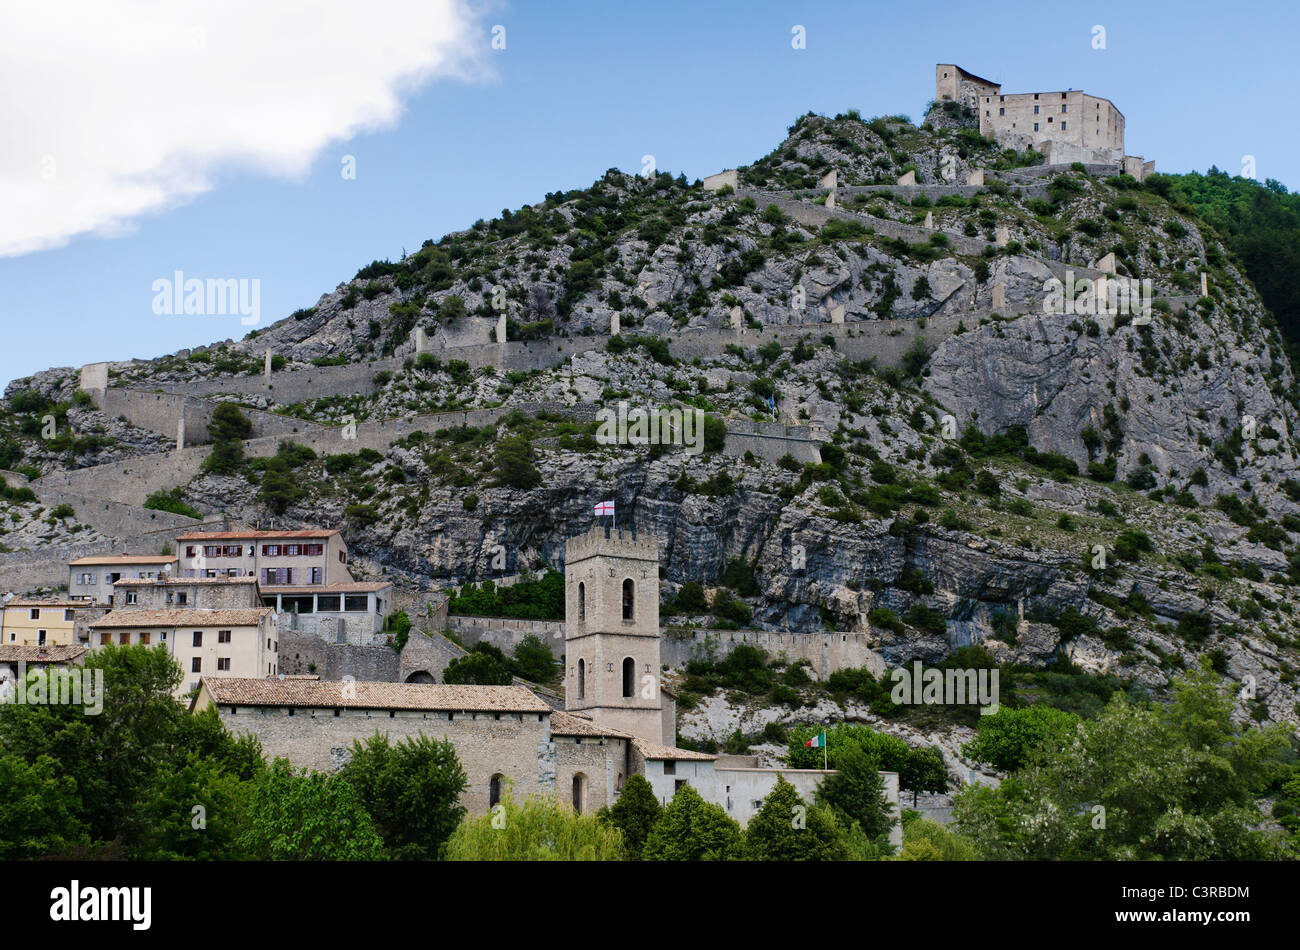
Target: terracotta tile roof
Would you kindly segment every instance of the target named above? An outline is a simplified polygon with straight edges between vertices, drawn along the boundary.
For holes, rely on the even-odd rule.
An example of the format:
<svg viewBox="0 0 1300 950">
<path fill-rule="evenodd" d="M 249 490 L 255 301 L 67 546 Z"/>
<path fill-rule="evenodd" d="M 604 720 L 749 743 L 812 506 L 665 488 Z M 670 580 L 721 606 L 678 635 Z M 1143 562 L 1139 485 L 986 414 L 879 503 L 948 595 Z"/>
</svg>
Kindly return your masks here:
<svg viewBox="0 0 1300 950">
<path fill-rule="evenodd" d="M 551 723 L 551 735 L 606 737 L 632 739 L 630 734 L 600 724 L 584 714 L 556 710 L 552 712 Z"/>
<path fill-rule="evenodd" d="M 376 592 L 393 586 L 391 581 L 372 581 L 368 582 L 337 582 L 327 585 L 285 586 L 263 586 L 261 589 L 264 594 L 291 595 L 324 594 Z"/>
<path fill-rule="evenodd" d="M 230 705 L 401 710 L 476 711 L 546 713 L 551 709 L 526 688 L 508 686 L 445 685 L 375 682 L 352 682 L 267 678 L 203 677 L 202 684 L 216 704 Z M 344 697 L 345 686 L 353 690 L 348 698 Z"/>
<path fill-rule="evenodd" d="M 8 644 L 0 644 L 0 662 L 54 663 L 71 662 L 79 660 L 88 652 L 88 648 L 82 645 L 28 645 L 12 643 Z"/>
<path fill-rule="evenodd" d="M 68 562 L 70 566 L 160 564 L 176 563 L 178 559 L 174 556 L 162 555 L 149 556 L 145 555 L 107 555 L 103 556 L 89 556 L 76 559 Z"/>
<path fill-rule="evenodd" d="M 147 609 L 119 608 L 105 616 L 88 624 L 90 629 L 105 629 L 151 627 L 164 627 L 257 626 L 264 615 L 272 614 L 272 609 L 264 608 L 226 609 L 227 610 L 191 608 L 153 610 Z"/>
<path fill-rule="evenodd" d="M 709 754 L 659 745 L 640 738 L 633 738 L 633 742 L 638 750 L 646 759 L 657 760 L 685 760 L 714 761 L 716 757 Z"/>
<path fill-rule="evenodd" d="M 123 578 L 116 581 L 114 586 L 181 586 L 195 584 L 257 584 L 257 578 L 249 577 L 183 578 L 169 575 L 161 578 Z"/>
<path fill-rule="evenodd" d="M 251 531 L 231 532 L 204 532 L 198 531 L 188 532 L 177 535 L 177 541 L 219 540 L 303 539 L 312 539 L 325 538 L 341 534 L 339 529 L 303 529 L 301 530 Z"/>
<path fill-rule="evenodd" d="M 45 607 L 54 608 L 56 607 L 90 609 L 93 605 L 86 601 L 45 600 L 30 598 L 16 598 L 3 605 L 7 607 Z"/>
</svg>

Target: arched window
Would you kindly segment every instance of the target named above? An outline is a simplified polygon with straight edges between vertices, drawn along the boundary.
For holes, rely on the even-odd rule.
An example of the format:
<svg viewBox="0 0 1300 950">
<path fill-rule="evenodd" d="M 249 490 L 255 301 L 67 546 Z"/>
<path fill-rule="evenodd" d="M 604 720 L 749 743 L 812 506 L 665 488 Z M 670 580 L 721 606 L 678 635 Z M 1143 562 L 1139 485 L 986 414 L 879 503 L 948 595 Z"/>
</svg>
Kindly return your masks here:
<svg viewBox="0 0 1300 950">
<path fill-rule="evenodd" d="M 578 622 L 585 622 L 585 583 L 580 582 L 578 588 Z"/>
<path fill-rule="evenodd" d="M 577 683 L 578 699 L 581 700 L 585 699 L 585 661 L 579 658 L 577 666 Z"/>
<path fill-rule="evenodd" d="M 572 782 L 572 804 L 575 812 L 582 813 L 584 809 L 584 804 L 587 780 L 585 774 L 581 773 L 574 774 Z"/>
<path fill-rule="evenodd" d="M 500 802 L 502 781 L 504 776 L 498 772 L 491 777 L 489 789 L 489 802 L 490 808 L 494 807 Z"/>
<path fill-rule="evenodd" d="M 634 619 L 634 611 L 635 589 L 634 581 L 630 578 L 624 580 L 622 587 L 622 618 L 626 621 L 630 621 Z"/>
<path fill-rule="evenodd" d="M 624 659 L 622 666 L 622 694 L 624 698 L 632 698 L 635 694 L 635 661 L 630 656 Z"/>
</svg>

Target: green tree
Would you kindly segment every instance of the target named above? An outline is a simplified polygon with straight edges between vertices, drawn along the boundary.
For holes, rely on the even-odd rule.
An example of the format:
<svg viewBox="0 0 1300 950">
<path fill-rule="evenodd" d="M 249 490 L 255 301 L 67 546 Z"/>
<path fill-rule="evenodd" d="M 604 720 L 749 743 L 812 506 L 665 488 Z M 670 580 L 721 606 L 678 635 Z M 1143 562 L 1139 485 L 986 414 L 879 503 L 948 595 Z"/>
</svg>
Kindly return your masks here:
<svg viewBox="0 0 1300 950">
<path fill-rule="evenodd" d="M 515 647 L 513 665 L 515 674 L 526 680 L 537 683 L 549 683 L 556 678 L 556 667 L 554 657 L 550 649 L 537 634 L 527 634 Z"/>
<path fill-rule="evenodd" d="M 424 735 L 414 736 L 391 747 L 388 737 L 377 733 L 363 744 L 355 741 L 350 759 L 338 776 L 351 785 L 392 856 L 404 860 L 432 860 L 438 858 L 442 848 L 465 814 L 458 801 L 468 781 L 450 740 L 435 741 Z"/>
<path fill-rule="evenodd" d="M 528 490 L 542 483 L 542 476 L 533 463 L 534 455 L 531 443 L 522 436 L 512 435 L 499 439 L 496 446 L 495 455 L 496 478 L 494 484 L 524 490 Z"/>
<path fill-rule="evenodd" d="M 972 840 L 986 859 L 1071 860 L 1226 860 L 1265 859 L 1279 856 L 1283 847 L 1281 836 L 1257 829 L 1262 817 L 1256 801 L 1273 776 L 1287 741 L 1281 725 L 1264 730 L 1240 726 L 1232 720 L 1233 698 L 1223 689 L 1207 656 L 1202 666 L 1174 682 L 1174 700 L 1166 705 L 1135 703 L 1118 692 L 1096 718 L 1085 722 L 1062 746 L 1039 755 L 995 789 L 980 785 L 967 787 L 954 802 L 954 829 Z"/>
<path fill-rule="evenodd" d="M 856 822 L 864 833 L 874 840 L 887 835 L 894 823 L 893 807 L 886 796 L 884 779 L 875 760 L 869 756 L 859 746 L 850 746 L 837 759 L 837 771 L 823 779 L 815 794 L 817 804 L 830 807 L 846 828 Z"/>
<path fill-rule="evenodd" d="M 703 429 L 703 440 L 702 447 L 704 452 L 710 454 L 721 452 L 725 445 L 727 430 L 725 422 L 722 418 L 712 415 L 705 415 Z"/>
<path fill-rule="evenodd" d="M 702 585 L 696 581 L 686 581 L 679 589 L 673 602 L 673 607 L 680 612 L 694 614 L 705 613 L 710 608 Z"/>
<path fill-rule="evenodd" d="M 304 770 L 296 773 L 285 759 L 278 759 L 256 780 L 248 805 L 248 824 L 239 837 L 240 845 L 253 860 L 377 860 L 386 857 L 383 841 L 350 784 L 342 778 Z"/>
<path fill-rule="evenodd" d="M 963 754 L 969 758 L 990 764 L 999 771 L 1012 772 L 1023 767 L 1040 752 L 1060 748 L 1077 729 L 1080 721 L 1078 716 L 1043 704 L 1019 708 L 1001 706 L 996 713 L 980 717 L 976 729 L 977 737 L 964 745 Z"/>
<path fill-rule="evenodd" d="M 446 859 L 457 861 L 617 861 L 623 858 L 624 847 L 619 830 L 593 814 L 578 814 L 569 806 L 553 797 L 531 797 L 519 804 L 507 790 L 492 812 L 463 820 L 447 842 Z"/>
<path fill-rule="evenodd" d="M 900 788 L 906 788 L 913 792 L 913 807 L 916 806 L 917 796 L 920 791 L 942 793 L 947 791 L 947 769 L 940 750 L 933 746 L 920 746 L 909 748 L 900 777 Z"/>
<path fill-rule="evenodd" d="M 829 769 L 840 768 L 841 757 L 849 748 L 859 748 L 876 761 L 880 770 L 903 773 L 909 747 L 905 741 L 889 734 L 876 732 L 864 726 L 853 724 L 840 724 L 827 730 L 826 764 Z M 822 726 L 802 726 L 791 729 L 788 741 L 787 763 L 790 768 L 823 768 L 823 749 L 815 747 L 806 747 L 805 742 L 824 731 Z"/>
<path fill-rule="evenodd" d="M 510 665 L 500 650 L 486 643 L 479 643 L 474 646 L 466 656 L 453 659 L 444 670 L 443 676 L 445 684 L 499 685 L 510 685 L 513 680 L 513 676 Z"/>
<path fill-rule="evenodd" d="M 385 629 L 391 632 L 393 636 L 392 646 L 400 654 L 408 641 L 413 622 L 405 611 L 398 611 L 388 618 Z"/>
<path fill-rule="evenodd" d="M 742 835 L 740 827 L 720 806 L 705 802 L 689 784 L 682 784 L 645 840 L 642 852 L 643 861 L 714 861 L 737 860 L 743 856 Z"/>
<path fill-rule="evenodd" d="M 139 831 L 128 853 L 135 860 L 237 860 L 246 857 L 238 842 L 249 814 L 248 805 L 252 785 L 223 770 L 216 759 L 190 751 L 179 764 L 158 772 L 140 807 Z"/>
<path fill-rule="evenodd" d="M 620 830 L 629 860 L 640 860 L 645 842 L 652 829 L 658 821 L 663 811 L 648 781 L 642 775 L 632 775 L 627 780 L 617 800 L 613 805 L 601 810 L 600 814 Z"/>
<path fill-rule="evenodd" d="M 263 471 L 258 498 L 277 514 L 282 514 L 289 506 L 302 498 L 304 493 L 293 473 L 288 461 L 282 457 L 277 456 L 267 459 Z"/>
<path fill-rule="evenodd" d="M 744 855 L 751 860 L 790 861 L 832 861 L 845 860 L 848 854 L 839 825 L 830 809 L 807 805 L 790 783 L 778 774 L 777 782 L 749 823 L 744 836 Z"/>
<path fill-rule="evenodd" d="M 903 829 L 904 844 L 897 860 L 912 861 L 979 861 L 979 855 L 974 843 L 931 820 L 921 818 L 914 812 L 909 812 L 904 820 Z"/>
<path fill-rule="evenodd" d="M 0 860 L 7 861 L 30 859 L 61 854 L 89 844 L 89 830 L 80 817 L 82 806 L 74 778 L 60 774 L 57 761 L 47 755 L 40 755 L 30 765 L 17 755 L 0 753 Z"/>
<path fill-rule="evenodd" d="M 215 408 L 207 427 L 209 435 L 213 441 L 213 450 L 203 464 L 203 471 L 219 474 L 229 474 L 238 469 L 244 458 L 242 441 L 250 437 L 253 430 L 252 421 L 232 403 L 222 402 Z"/>
<path fill-rule="evenodd" d="M 131 841 L 140 822 L 139 807 L 158 772 L 174 762 L 176 733 L 187 714 L 171 693 L 181 681 L 182 671 L 164 647 L 119 646 L 105 645 L 88 656 L 84 667 L 94 678 L 96 670 L 103 672 L 102 712 L 86 716 L 83 706 L 72 704 L 0 704 L 0 746 L 31 764 L 44 754 L 56 761 L 59 775 L 73 780 L 82 804 L 82 818 L 93 842 Z M 58 670 L 28 675 L 47 682 L 62 675 Z"/>
</svg>

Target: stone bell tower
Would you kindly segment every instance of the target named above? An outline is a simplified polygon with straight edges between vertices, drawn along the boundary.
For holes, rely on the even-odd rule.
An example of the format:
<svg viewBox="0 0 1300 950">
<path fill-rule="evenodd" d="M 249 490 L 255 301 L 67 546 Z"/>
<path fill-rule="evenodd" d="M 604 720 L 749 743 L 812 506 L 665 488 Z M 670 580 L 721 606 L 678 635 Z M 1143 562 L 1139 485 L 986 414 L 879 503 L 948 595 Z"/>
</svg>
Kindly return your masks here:
<svg viewBox="0 0 1300 950">
<path fill-rule="evenodd" d="M 659 563 L 658 540 L 652 536 L 597 526 L 586 533 L 569 539 L 565 546 L 566 630 L 566 709 L 585 713 L 601 723 L 658 744 L 663 744 L 663 718 L 660 688 Z"/>
</svg>

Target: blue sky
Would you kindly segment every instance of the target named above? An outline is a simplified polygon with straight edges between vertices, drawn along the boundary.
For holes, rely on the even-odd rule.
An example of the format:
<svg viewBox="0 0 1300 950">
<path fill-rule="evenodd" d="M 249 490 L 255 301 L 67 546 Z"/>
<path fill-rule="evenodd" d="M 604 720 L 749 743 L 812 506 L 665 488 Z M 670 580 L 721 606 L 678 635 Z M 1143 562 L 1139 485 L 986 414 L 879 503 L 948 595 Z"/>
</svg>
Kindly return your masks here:
<svg viewBox="0 0 1300 950">
<path fill-rule="evenodd" d="M 237 316 L 156 316 L 151 283 L 180 269 L 187 277 L 260 280 L 262 326 L 308 305 L 374 258 L 395 258 L 430 239 L 560 190 L 586 186 L 611 166 L 638 172 L 647 153 L 660 168 L 695 178 L 752 161 L 783 140 L 787 126 L 802 112 L 906 113 L 917 121 L 933 92 L 934 63 L 954 62 L 1015 92 L 1077 88 L 1111 99 L 1126 116 L 1127 148 L 1170 172 L 1219 168 L 1240 173 L 1243 155 L 1254 155 L 1258 176 L 1300 186 L 1296 133 L 1272 97 L 1295 89 L 1292 52 L 1300 17 L 1292 7 L 1247 15 L 1218 3 L 1057 5 L 938 3 L 555 3 L 475 5 L 452 42 L 460 53 L 459 77 L 441 75 L 417 85 L 394 81 L 403 108 L 384 128 L 354 133 L 347 117 L 322 116 L 313 130 L 327 140 L 287 172 L 270 161 L 222 160 L 232 143 L 185 140 L 181 159 L 204 168 L 208 179 L 190 197 L 118 222 L 117 236 L 77 233 L 60 246 L 0 257 L 0 382 L 49 367 L 149 356 L 245 334 Z M 35 120 L 11 80 L 0 94 L 0 124 L 14 118 L 65 126 L 76 109 L 102 108 L 94 88 L 70 91 L 69 104 Z M 321 57 L 303 48 L 284 50 L 282 68 L 267 83 L 306 74 Z M 7 169 L 31 166 L 24 142 L 0 139 L 0 199 Z M 76 51 L 29 55 L 32 85 Z M 176 116 L 143 116 L 164 136 Z M 505 26 L 505 50 L 491 50 L 491 27 Z M 791 29 L 806 28 L 806 50 L 791 49 Z M 1093 26 L 1106 29 L 1106 50 L 1092 49 Z M 355 156 L 356 179 L 339 174 L 345 155 Z M 374 19 L 367 5 L 347 2 L 352 17 Z M 221 96 L 225 84 L 217 62 L 211 96 Z M 364 62 L 346 80 L 365 90 Z M 41 46 L 11 30 L 11 43 Z M 359 44 L 372 32 L 342 30 Z M 271 136 L 261 125 L 249 138 Z"/>
</svg>

